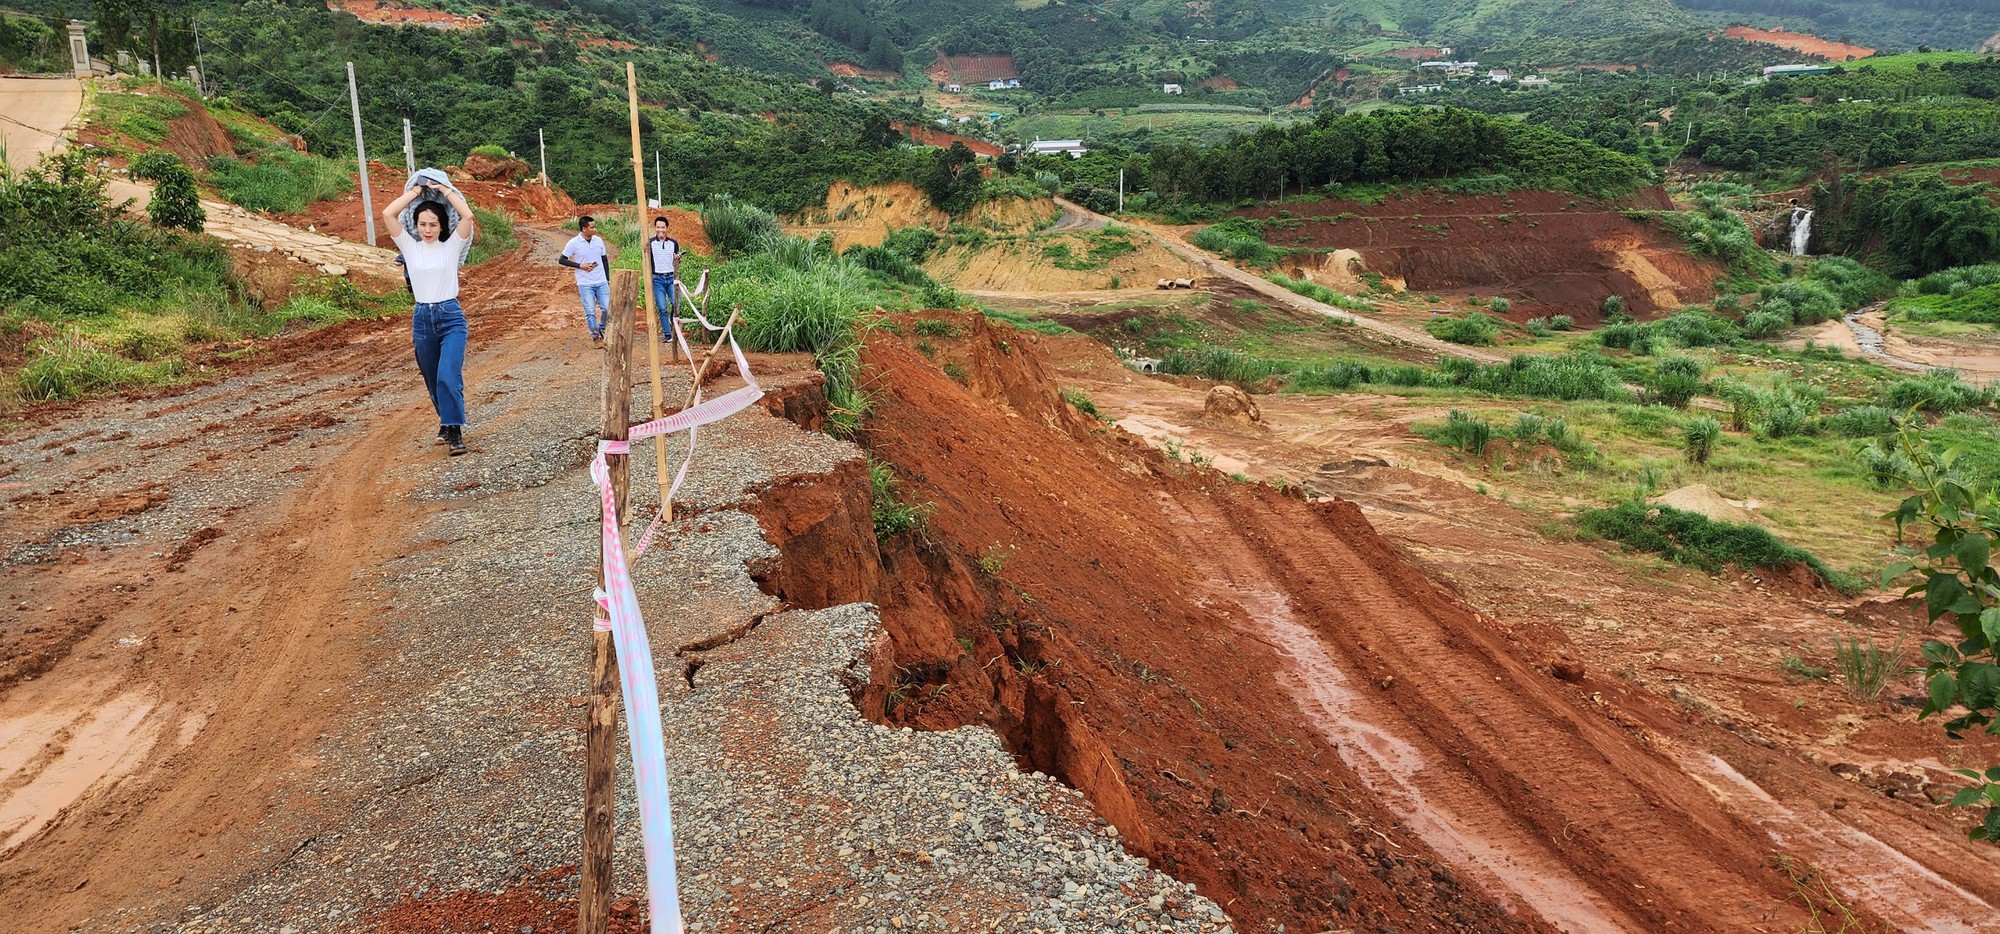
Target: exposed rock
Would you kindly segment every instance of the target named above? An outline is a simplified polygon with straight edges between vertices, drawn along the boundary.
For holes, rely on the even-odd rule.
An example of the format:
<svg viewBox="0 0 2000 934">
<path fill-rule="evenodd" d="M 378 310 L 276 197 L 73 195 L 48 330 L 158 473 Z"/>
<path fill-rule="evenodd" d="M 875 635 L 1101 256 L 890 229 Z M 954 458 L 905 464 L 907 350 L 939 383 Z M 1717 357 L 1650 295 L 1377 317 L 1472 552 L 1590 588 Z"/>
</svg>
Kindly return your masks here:
<svg viewBox="0 0 2000 934">
<path fill-rule="evenodd" d="M 1257 405 L 1246 392 L 1232 385 L 1217 385 L 1209 391 L 1204 404 L 1204 418 L 1231 421 L 1246 425 L 1258 425 L 1262 423 L 1261 413 Z"/>
</svg>

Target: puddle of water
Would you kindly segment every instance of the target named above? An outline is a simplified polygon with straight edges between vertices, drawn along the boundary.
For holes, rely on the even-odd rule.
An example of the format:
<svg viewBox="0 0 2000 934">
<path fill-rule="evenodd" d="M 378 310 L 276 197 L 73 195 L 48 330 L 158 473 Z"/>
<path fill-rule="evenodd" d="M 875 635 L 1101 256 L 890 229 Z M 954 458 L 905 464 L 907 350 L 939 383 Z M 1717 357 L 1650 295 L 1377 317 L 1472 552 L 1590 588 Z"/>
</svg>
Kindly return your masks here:
<svg viewBox="0 0 2000 934">
<path fill-rule="evenodd" d="M 1355 691 L 1315 634 L 1295 620 L 1287 597 L 1269 592 L 1235 591 L 1229 597 L 1242 606 L 1291 665 L 1292 694 L 1308 718 L 1335 746 L 1343 761 L 1375 792 L 1395 802 L 1408 825 L 1449 863 L 1487 884 L 1490 891 L 1511 893 L 1532 911 L 1564 931 L 1586 934 L 1640 929 L 1606 903 L 1585 882 L 1542 853 L 1482 835 L 1478 823 L 1431 798 L 1418 783 L 1428 764 L 1420 750 L 1373 724 L 1388 720 L 1361 694 Z M 1485 818 L 1488 825 L 1509 820 L 1504 815 Z"/>
<path fill-rule="evenodd" d="M 143 694 L 130 692 L 115 696 L 82 713 L 67 716 L 44 709 L 0 723 L 0 855 L 5 855 L 53 822 L 71 805 L 127 776 L 147 757 L 173 713 L 174 705 L 163 705 Z"/>
<path fill-rule="evenodd" d="M 1796 847 L 1795 852 L 1827 871 L 1827 878 L 1846 896 L 1862 902 L 1901 931 L 1937 934 L 1967 934 L 2000 930 L 2000 911 L 1974 894 L 1945 879 L 1878 838 L 1819 811 L 1802 813 L 1791 809 L 1719 757 L 1704 753 L 1699 756 L 1675 755 L 1682 769 L 1705 785 L 1713 795 L 1761 827 L 1779 847 Z"/>
</svg>

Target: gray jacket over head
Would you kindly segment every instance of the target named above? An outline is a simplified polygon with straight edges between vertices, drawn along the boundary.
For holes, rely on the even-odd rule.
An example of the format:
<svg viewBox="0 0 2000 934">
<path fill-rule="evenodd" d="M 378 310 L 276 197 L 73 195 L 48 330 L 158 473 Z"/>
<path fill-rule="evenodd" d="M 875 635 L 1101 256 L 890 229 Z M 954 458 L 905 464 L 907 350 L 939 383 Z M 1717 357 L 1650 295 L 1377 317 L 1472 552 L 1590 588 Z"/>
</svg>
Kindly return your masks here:
<svg viewBox="0 0 2000 934">
<path fill-rule="evenodd" d="M 415 217 L 417 209 L 426 202 L 436 202 L 443 208 L 447 218 L 447 224 L 443 235 L 446 239 L 456 230 L 461 220 L 457 212 L 447 200 L 425 196 L 415 199 L 402 210 L 399 219 L 406 232 L 415 237 Z M 445 171 L 432 167 L 425 167 L 417 171 L 406 183 L 406 190 L 417 187 L 425 182 L 459 192 Z M 469 255 L 472 241 L 468 239 L 461 244 L 461 264 Z"/>
</svg>

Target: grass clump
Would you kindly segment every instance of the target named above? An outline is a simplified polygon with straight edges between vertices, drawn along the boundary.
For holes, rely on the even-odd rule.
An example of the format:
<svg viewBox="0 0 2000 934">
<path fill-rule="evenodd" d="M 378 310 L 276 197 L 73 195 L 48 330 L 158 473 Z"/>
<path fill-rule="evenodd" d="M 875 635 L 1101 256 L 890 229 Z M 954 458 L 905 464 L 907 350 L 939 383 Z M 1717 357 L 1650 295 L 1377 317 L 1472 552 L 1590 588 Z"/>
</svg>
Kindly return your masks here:
<svg viewBox="0 0 2000 934">
<path fill-rule="evenodd" d="M 1282 252 L 1266 243 L 1251 223 L 1238 218 L 1232 218 L 1196 231 L 1189 240 L 1196 247 L 1220 254 L 1258 268 L 1268 268 L 1282 259 Z"/>
<path fill-rule="evenodd" d="M 253 163 L 226 156 L 213 157 L 208 164 L 208 181 L 228 200 L 249 210 L 282 213 L 298 213 L 311 203 L 336 197 L 352 187 L 353 181 L 339 162 L 313 155 L 280 148 L 262 151 Z"/>
<path fill-rule="evenodd" d="M 1361 312 L 1372 312 L 1376 310 L 1373 305 L 1365 301 L 1333 290 L 1313 282 L 1296 279 L 1279 274 L 1273 274 L 1268 277 L 1270 281 L 1298 294 L 1322 303 L 1347 310 Z"/>
<path fill-rule="evenodd" d="M 1705 389 L 1706 364 L 1691 357 L 1675 355 L 1660 358 L 1654 367 L 1654 371 L 1645 382 L 1645 388 L 1641 395 L 1641 403 L 1663 405 L 1677 409 L 1684 409 Z"/>
<path fill-rule="evenodd" d="M 709 197 L 704 203 L 700 212 L 705 234 L 718 252 L 724 256 L 734 256 L 755 252 L 763 241 L 781 232 L 774 214 L 750 203 L 738 201 L 726 194 L 717 194 Z"/>
<path fill-rule="evenodd" d="M 478 265 L 517 249 L 518 243 L 511 218 L 503 211 L 488 209 L 474 205 L 472 209 L 474 214 L 476 235 L 466 265 Z"/>
<path fill-rule="evenodd" d="M 1879 697 L 1897 670 L 1901 668 L 1902 640 L 1886 651 L 1877 646 L 1872 638 L 1865 640 L 1857 636 L 1848 639 L 1834 638 L 1836 667 L 1846 688 L 1856 700 L 1869 701 Z"/>
<path fill-rule="evenodd" d="M 77 333 L 65 333 L 55 337 L 38 340 L 29 347 L 30 361 L 16 376 L 16 386 L 22 398 L 31 402 L 72 400 L 130 385 L 161 382 L 179 375 L 184 367 L 182 360 L 171 358 L 142 363 L 129 360 L 101 349 Z"/>
<path fill-rule="evenodd" d="M 868 454 L 866 462 L 870 482 L 873 529 L 879 544 L 885 545 L 895 537 L 921 530 L 935 507 L 932 503 L 906 501 L 899 493 L 903 483 L 896 478 L 890 464 Z"/>
<path fill-rule="evenodd" d="M 1907 411 L 1915 408 L 1939 414 L 1947 414 L 1994 404 L 1996 392 L 1993 387 L 1976 387 L 1962 381 L 1953 372 L 1946 370 L 1935 370 L 1924 375 L 1900 380 L 1887 386 L 1882 392 L 1886 406 L 1897 411 Z"/>
<path fill-rule="evenodd" d="M 1432 441 L 1467 453 L 1477 457 L 1483 455 L 1493 436 L 1493 425 L 1487 420 L 1458 409 L 1451 409 L 1441 426 L 1419 431 Z"/>
<path fill-rule="evenodd" d="M 1707 464 L 1722 433 L 1722 427 L 1719 421 L 1708 417 L 1697 417 L 1682 424 L 1683 452 L 1689 463 L 1699 466 Z"/>
<path fill-rule="evenodd" d="M 1715 521 L 1699 514 L 1665 506 L 1629 500 L 1607 509 L 1585 509 L 1577 515 L 1578 527 L 1587 534 L 1621 543 L 1634 550 L 1658 553 L 1672 561 L 1714 573 L 1729 564 L 1748 569 L 1782 570 L 1802 565 L 1826 583 L 1846 593 L 1858 590 L 1859 583 L 1827 566 L 1813 554 L 1784 542 L 1760 526 Z"/>
<path fill-rule="evenodd" d="M 1170 350 L 1160 361 L 1159 372 L 1175 375 L 1190 376 L 1234 384 L 1247 389 L 1274 377 L 1289 375 L 1292 368 L 1285 363 L 1222 347 L 1204 346 L 1198 348 Z"/>
<path fill-rule="evenodd" d="M 1425 331 L 1434 337 L 1452 343 L 1473 346 L 1490 346 L 1494 344 L 1502 326 L 1500 321 L 1482 313 L 1475 312 L 1465 317 L 1436 317 L 1425 324 Z"/>
</svg>

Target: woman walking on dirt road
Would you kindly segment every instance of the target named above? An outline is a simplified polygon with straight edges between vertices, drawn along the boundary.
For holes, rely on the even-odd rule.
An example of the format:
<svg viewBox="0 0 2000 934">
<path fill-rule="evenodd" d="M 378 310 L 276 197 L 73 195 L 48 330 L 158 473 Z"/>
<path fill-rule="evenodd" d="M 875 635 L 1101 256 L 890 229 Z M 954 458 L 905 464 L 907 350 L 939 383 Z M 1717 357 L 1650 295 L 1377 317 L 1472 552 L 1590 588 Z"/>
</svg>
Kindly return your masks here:
<svg viewBox="0 0 2000 934">
<path fill-rule="evenodd" d="M 466 317 L 458 301 L 458 274 L 463 255 L 475 231 L 474 215 L 463 197 L 438 170 L 427 168 L 414 175 L 404 193 L 382 209 L 382 217 L 404 259 L 413 297 L 413 344 L 417 362 L 439 419 L 438 441 L 448 446 L 450 456 L 464 455 L 465 399 L 463 369 L 467 335 Z M 414 202 L 418 202 L 412 214 L 414 238 L 401 215 Z M 445 201 L 457 217 L 457 225 L 445 235 L 450 218 Z"/>
</svg>

